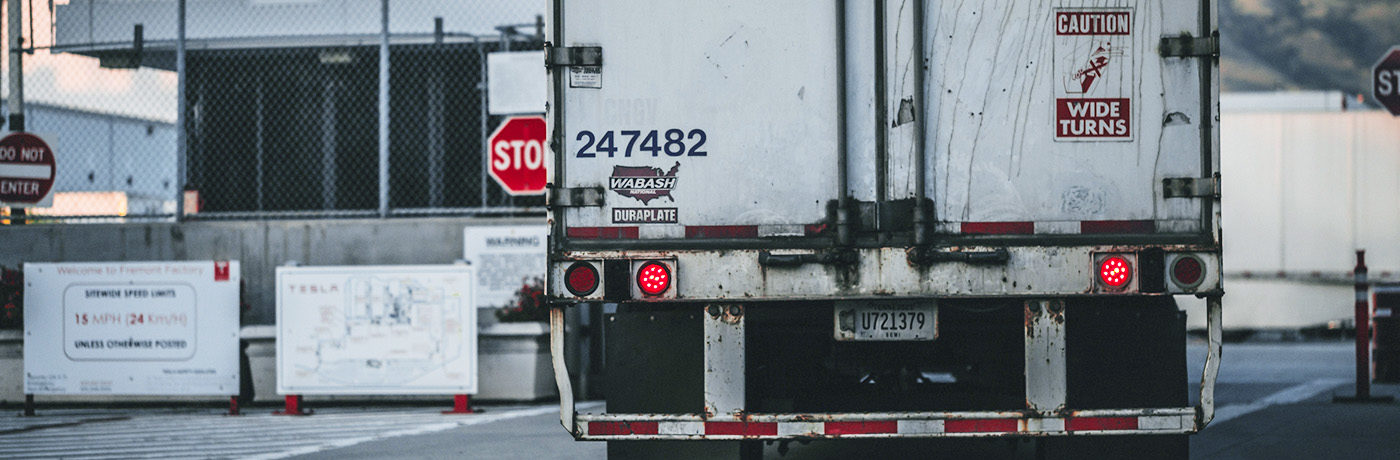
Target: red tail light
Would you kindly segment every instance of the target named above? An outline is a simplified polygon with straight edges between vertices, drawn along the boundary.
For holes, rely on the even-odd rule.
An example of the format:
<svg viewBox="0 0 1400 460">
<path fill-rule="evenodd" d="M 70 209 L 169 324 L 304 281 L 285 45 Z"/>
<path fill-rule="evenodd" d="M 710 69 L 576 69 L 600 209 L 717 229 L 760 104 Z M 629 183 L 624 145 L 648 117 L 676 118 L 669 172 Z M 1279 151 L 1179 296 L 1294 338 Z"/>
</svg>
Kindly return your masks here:
<svg viewBox="0 0 1400 460">
<path fill-rule="evenodd" d="M 1118 256 L 1111 256 L 1102 260 L 1098 267 L 1098 274 L 1100 282 L 1110 288 L 1121 288 L 1125 286 L 1132 280 L 1133 274 L 1133 267 L 1124 257 Z"/>
<path fill-rule="evenodd" d="M 599 284 L 599 275 L 597 269 L 590 264 L 585 262 L 574 262 L 565 272 L 565 286 L 571 294 L 580 297 L 584 297 L 593 293 L 597 288 Z"/>
<path fill-rule="evenodd" d="M 1193 255 L 1183 255 L 1175 260 L 1171 268 L 1170 274 L 1173 282 L 1182 288 L 1189 289 L 1200 285 L 1204 277 L 1204 265 L 1201 259 Z"/>
<path fill-rule="evenodd" d="M 651 296 L 657 296 L 663 294 L 669 289 L 671 282 L 671 272 L 665 265 L 659 262 L 651 261 L 642 264 L 637 271 L 636 278 L 637 285 L 639 289 L 644 295 Z"/>
</svg>

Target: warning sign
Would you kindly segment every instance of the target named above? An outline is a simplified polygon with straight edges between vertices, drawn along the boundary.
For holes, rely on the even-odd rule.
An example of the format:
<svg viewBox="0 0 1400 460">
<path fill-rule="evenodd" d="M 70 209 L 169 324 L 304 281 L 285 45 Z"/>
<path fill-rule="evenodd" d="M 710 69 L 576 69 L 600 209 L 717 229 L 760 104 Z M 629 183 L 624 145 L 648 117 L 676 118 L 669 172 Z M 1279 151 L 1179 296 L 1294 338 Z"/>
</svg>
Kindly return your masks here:
<svg viewBox="0 0 1400 460">
<path fill-rule="evenodd" d="M 1133 15 L 1131 9 L 1056 9 L 1054 15 L 1054 46 L 1055 134 L 1055 141 L 1132 141 L 1133 133 L 1131 91 L 1133 87 L 1132 44 Z"/>
</svg>

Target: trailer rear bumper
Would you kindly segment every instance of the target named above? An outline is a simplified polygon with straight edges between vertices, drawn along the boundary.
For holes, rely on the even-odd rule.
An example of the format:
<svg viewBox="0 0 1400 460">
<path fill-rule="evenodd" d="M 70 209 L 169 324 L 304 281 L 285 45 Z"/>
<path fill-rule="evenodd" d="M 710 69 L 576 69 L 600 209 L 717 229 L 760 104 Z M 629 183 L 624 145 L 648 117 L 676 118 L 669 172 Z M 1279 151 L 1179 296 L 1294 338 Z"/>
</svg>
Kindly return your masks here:
<svg viewBox="0 0 1400 460">
<path fill-rule="evenodd" d="M 1017 411 L 809 413 L 745 413 L 739 404 L 727 404 L 711 390 L 743 391 L 732 383 L 743 381 L 731 375 L 706 376 L 706 413 L 664 414 L 647 413 L 625 414 L 579 414 L 574 406 L 573 394 L 563 356 L 563 309 L 551 310 L 551 343 L 556 381 L 560 389 L 560 423 L 578 440 L 613 441 L 644 440 L 729 440 L 870 438 L 1021 437 L 1054 436 L 1193 434 L 1205 428 L 1214 417 L 1214 391 L 1221 353 L 1221 297 L 1210 295 L 1207 299 L 1208 347 L 1200 388 L 1200 401 L 1193 407 L 1073 410 L 1065 409 L 1063 385 L 1053 385 L 1055 381 L 1063 382 L 1063 347 L 1057 354 L 1035 354 L 1031 359 L 1047 361 L 1051 366 L 1028 366 L 1027 402 L 1031 409 Z M 1034 332 L 1027 341 L 1028 357 L 1033 349 L 1046 348 L 1054 350 L 1063 335 L 1055 332 L 1064 322 L 1049 321 L 1050 329 L 1031 327 L 1045 322 L 1028 317 L 1027 325 Z M 742 333 L 742 316 L 732 324 L 719 317 L 714 323 L 737 326 L 733 332 Z M 1053 308 L 1036 309 L 1038 315 L 1055 315 Z"/>
<path fill-rule="evenodd" d="M 1196 408 L 1178 408 L 1075 411 L 1053 417 L 1017 412 L 862 413 L 780 414 L 757 414 L 705 417 L 699 414 L 579 414 L 576 438 L 580 440 L 611 441 L 642 440 L 736 440 L 801 439 L 982 437 L 1185 434 L 1196 432 Z"/>
</svg>

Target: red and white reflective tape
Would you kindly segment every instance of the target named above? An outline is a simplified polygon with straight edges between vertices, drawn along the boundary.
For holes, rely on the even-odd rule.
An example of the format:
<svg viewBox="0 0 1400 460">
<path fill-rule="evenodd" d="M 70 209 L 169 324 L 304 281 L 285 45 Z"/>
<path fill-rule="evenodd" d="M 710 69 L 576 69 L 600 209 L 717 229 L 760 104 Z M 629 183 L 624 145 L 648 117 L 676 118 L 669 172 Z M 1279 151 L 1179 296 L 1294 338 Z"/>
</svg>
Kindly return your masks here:
<svg viewBox="0 0 1400 460">
<path fill-rule="evenodd" d="M 714 239 L 800 237 L 820 236 L 830 230 L 830 226 L 823 224 L 813 225 L 727 225 L 705 226 L 684 226 L 684 239 Z M 642 232 L 639 226 L 611 226 L 609 227 L 567 227 L 566 232 L 567 238 L 578 239 L 639 239 Z"/>
<path fill-rule="evenodd" d="M 1018 221 L 1000 222 L 958 222 L 957 233 L 971 235 L 1021 235 L 1044 234 L 1151 234 L 1157 231 L 1156 222 L 1149 220 L 1099 220 L 1095 221 L 1047 222 Z"/>
<path fill-rule="evenodd" d="M 568 227 L 566 230 L 566 237 L 572 239 L 638 239 L 639 235 L 639 227 Z"/>
<path fill-rule="evenodd" d="M 1157 231 L 1156 222 L 1149 220 L 1102 220 L 1098 221 L 1044 222 L 1020 221 L 1016 222 L 965 222 L 941 225 L 941 227 L 953 226 L 948 231 L 969 235 L 1095 234 L 1151 234 Z M 808 225 L 740 225 L 684 226 L 684 239 L 702 239 L 800 237 L 820 236 L 832 229 L 826 224 Z M 611 226 L 607 227 L 570 227 L 566 229 L 567 237 L 575 239 L 638 239 L 642 233 L 639 226 Z"/>
<path fill-rule="evenodd" d="M 695 416 L 672 416 L 657 414 L 613 414 L 580 416 L 581 439 L 606 440 L 767 438 L 923 437 L 1123 434 L 1160 434 L 1189 433 L 1195 430 L 1193 409 L 1171 409 L 1146 415 L 1103 415 L 1056 417 L 992 417 L 980 418 L 953 416 L 939 418 L 917 417 L 881 419 L 871 418 L 872 414 L 793 414 L 751 415 L 745 420 L 702 420 Z"/>
</svg>

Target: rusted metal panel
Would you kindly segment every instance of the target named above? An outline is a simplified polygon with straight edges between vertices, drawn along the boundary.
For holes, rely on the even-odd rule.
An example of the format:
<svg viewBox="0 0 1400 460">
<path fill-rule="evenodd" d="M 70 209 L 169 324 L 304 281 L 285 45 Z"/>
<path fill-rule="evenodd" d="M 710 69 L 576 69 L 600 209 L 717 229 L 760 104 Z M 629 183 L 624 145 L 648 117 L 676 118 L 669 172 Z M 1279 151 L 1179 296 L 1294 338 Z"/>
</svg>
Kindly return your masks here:
<svg viewBox="0 0 1400 460">
<path fill-rule="evenodd" d="M 768 268 L 758 263 L 762 249 L 708 250 L 668 250 L 571 251 L 556 256 L 551 266 L 551 294 L 568 300 L 562 273 L 573 260 L 626 259 L 630 260 L 675 259 L 676 299 L 702 301 L 823 298 L 957 297 L 1008 296 L 1045 297 L 1093 294 L 1093 253 L 1132 253 L 1145 249 L 1140 245 L 1028 246 L 1002 248 L 987 246 L 946 247 L 950 251 L 990 252 L 1003 248 L 1009 255 L 1006 263 L 993 265 L 961 262 L 920 265 L 911 263 L 907 248 L 869 248 L 856 250 L 856 264 L 848 266 L 812 264 Z M 1191 245 L 1158 246 L 1169 252 L 1192 252 L 1201 256 L 1208 271 L 1216 271 L 1220 265 L 1217 247 Z M 1197 293 L 1220 292 L 1220 276 L 1207 276 Z M 795 250 L 780 251 L 784 254 L 815 254 L 815 250 Z M 1132 294 L 1136 292 L 1124 291 L 1107 295 Z"/>
<path fill-rule="evenodd" d="M 564 350 L 565 331 L 563 308 L 551 308 L 550 313 L 550 347 L 555 381 L 560 398 L 560 420 L 565 429 L 571 433 L 578 433 L 575 424 L 575 410 L 573 398 L 572 384 L 567 371 Z"/>
<path fill-rule="evenodd" d="M 704 395 L 705 413 L 709 415 L 737 414 L 744 412 L 746 401 L 745 378 L 745 335 L 744 306 L 736 304 L 712 304 L 703 306 L 704 348 Z"/>
<path fill-rule="evenodd" d="M 1207 297 L 1207 315 L 1208 343 L 1207 358 L 1204 365 L 1200 391 L 1199 411 L 1194 422 L 1195 430 L 1204 429 L 1214 417 L 1215 408 L 1214 391 L 1220 363 L 1222 340 L 1222 323 L 1221 317 L 1222 311 L 1221 297 L 1217 296 Z"/>
<path fill-rule="evenodd" d="M 1064 409 L 1066 402 L 1066 365 L 1065 310 L 1063 300 L 1030 300 L 1025 303 L 1025 370 L 1026 400 L 1028 409 L 1044 414 L 1053 413 Z"/>
</svg>

